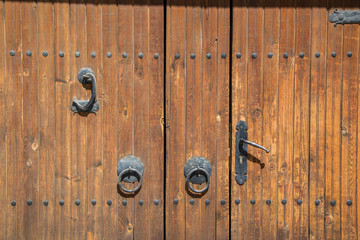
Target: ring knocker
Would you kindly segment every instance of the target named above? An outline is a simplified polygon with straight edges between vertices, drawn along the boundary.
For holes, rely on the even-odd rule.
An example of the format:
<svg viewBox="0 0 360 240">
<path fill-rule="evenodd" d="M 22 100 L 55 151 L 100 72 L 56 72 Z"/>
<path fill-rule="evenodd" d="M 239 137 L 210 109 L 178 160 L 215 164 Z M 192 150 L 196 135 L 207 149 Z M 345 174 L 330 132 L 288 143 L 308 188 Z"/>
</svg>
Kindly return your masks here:
<svg viewBox="0 0 360 240">
<path fill-rule="evenodd" d="M 210 162 L 206 159 L 202 157 L 192 157 L 194 158 L 189 159 L 186 164 L 184 168 L 184 174 L 186 178 L 187 187 L 188 187 L 191 192 L 200 194 L 205 192 L 208 190 L 210 183 L 211 170 L 211 166 Z M 203 183 L 206 182 L 206 184 L 204 188 L 200 190 L 197 190 L 192 187 L 191 184 L 201 184 Z"/>
<path fill-rule="evenodd" d="M 143 165 L 140 159 L 137 157 L 130 155 L 123 157 L 118 163 L 117 169 L 118 179 L 118 184 L 120 188 L 123 192 L 129 193 L 133 193 L 138 191 L 141 187 L 142 186 L 144 169 Z M 138 185 L 133 189 L 128 189 L 124 187 L 121 183 L 122 183 L 122 181 L 130 183 L 134 183 L 134 182 L 138 181 Z"/>
</svg>

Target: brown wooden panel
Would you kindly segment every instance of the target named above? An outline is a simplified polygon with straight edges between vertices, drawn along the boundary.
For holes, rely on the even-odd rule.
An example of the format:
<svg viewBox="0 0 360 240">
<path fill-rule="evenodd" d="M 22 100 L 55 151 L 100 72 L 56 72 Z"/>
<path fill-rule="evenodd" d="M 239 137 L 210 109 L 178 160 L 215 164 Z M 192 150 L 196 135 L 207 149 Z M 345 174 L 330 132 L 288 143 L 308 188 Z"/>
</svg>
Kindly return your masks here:
<svg viewBox="0 0 360 240">
<path fill-rule="evenodd" d="M 0 20 L 0 27 L 1 25 L 0 33 L 0 37 L 2 45 L 0 49 L 1 53 L 0 66 L 0 109 L 1 113 L 0 120 L 0 185 L 3 186 L 0 190 L 0 204 L 4 207 L 0 214 L 0 225 L 3 226 L 0 230 L 0 235 L 6 238 L 6 219 L 7 205 L 6 186 L 7 174 L 6 169 L 7 161 L 7 157 L 6 153 L 7 149 L 6 119 L 7 121 L 6 114 L 6 83 L 5 76 L 6 78 L 5 69 L 6 48 L 5 35 L 5 22 L 3 16 Z M 4 14 L 4 2 L 0 2 L 0 12 Z"/>
</svg>

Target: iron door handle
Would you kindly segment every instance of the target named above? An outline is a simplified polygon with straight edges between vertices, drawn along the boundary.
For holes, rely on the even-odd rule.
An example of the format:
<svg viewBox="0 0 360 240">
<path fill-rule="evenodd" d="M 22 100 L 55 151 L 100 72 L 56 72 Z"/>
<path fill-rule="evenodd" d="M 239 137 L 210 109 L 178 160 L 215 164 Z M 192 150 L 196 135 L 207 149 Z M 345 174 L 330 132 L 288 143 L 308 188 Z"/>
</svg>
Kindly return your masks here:
<svg viewBox="0 0 360 240">
<path fill-rule="evenodd" d="M 248 159 L 247 150 L 247 146 L 248 144 L 255 147 L 259 148 L 269 153 L 269 150 L 267 149 L 263 146 L 254 142 L 247 140 L 248 136 L 247 132 L 248 128 L 247 124 L 243 121 L 239 121 L 236 126 L 237 131 L 236 134 L 236 139 L 235 166 L 235 171 L 236 175 L 235 178 L 237 182 L 239 185 L 243 185 L 247 179 L 247 157 Z"/>
<path fill-rule="evenodd" d="M 118 183 L 118 184 L 120 188 L 123 192 L 130 193 L 135 193 L 141 188 L 143 180 L 144 167 L 141 161 L 138 157 L 132 155 L 128 155 L 119 160 L 117 167 Z M 133 189 L 128 189 L 124 187 L 121 183 L 123 181 L 130 183 L 134 183 L 134 182 L 138 181 L 138 185 Z"/>
<path fill-rule="evenodd" d="M 210 162 L 205 158 L 201 157 L 193 157 L 187 161 L 184 168 L 184 174 L 186 178 L 186 183 L 189 190 L 194 193 L 198 193 L 200 194 L 206 192 L 208 189 L 210 184 L 211 166 Z M 204 188 L 200 190 L 197 190 L 192 187 L 191 184 L 201 184 L 203 183 L 206 182 L 206 184 Z"/>
<path fill-rule="evenodd" d="M 88 113 L 96 113 L 99 109 L 99 105 L 96 101 L 96 79 L 93 71 L 89 68 L 82 68 L 78 73 L 78 79 L 80 83 L 84 85 L 88 84 L 92 84 L 91 96 L 89 100 L 77 100 L 75 97 L 72 101 L 71 108 L 74 114 L 79 112 Z"/>
</svg>

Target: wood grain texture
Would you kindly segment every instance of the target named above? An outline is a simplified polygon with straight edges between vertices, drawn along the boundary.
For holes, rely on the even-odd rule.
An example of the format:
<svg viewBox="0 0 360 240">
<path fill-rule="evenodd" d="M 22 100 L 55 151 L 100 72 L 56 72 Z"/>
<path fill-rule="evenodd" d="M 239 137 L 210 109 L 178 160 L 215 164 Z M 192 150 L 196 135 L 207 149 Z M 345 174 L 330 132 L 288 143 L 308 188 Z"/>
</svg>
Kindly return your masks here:
<svg viewBox="0 0 360 240">
<path fill-rule="evenodd" d="M 7 215 L 6 217 L 7 209 L 7 188 L 6 184 L 7 180 L 7 160 L 7 133 L 6 124 L 7 120 L 6 113 L 6 71 L 5 73 L 6 65 L 6 54 L 5 29 L 5 20 L 3 16 L 0 20 L 0 39 L 1 45 L 0 52 L 1 50 L 0 65 L 0 109 L 1 113 L 0 120 L 0 185 L 3 186 L 0 190 L 0 204 L 4 207 L 0 214 L 0 226 L 4 226 L 0 230 L 0 236 L 6 237 L 6 225 Z M 0 14 L 4 15 L 5 7 L 4 2 L 0 2 Z"/>
</svg>

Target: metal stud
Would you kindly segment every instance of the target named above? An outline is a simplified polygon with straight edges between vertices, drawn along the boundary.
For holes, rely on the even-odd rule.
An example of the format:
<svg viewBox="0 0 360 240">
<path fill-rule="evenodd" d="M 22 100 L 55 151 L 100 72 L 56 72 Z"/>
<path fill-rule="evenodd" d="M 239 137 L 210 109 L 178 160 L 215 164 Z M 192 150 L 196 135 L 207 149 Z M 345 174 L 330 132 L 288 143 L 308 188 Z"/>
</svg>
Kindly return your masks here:
<svg viewBox="0 0 360 240">
<path fill-rule="evenodd" d="M 320 203 L 320 200 L 315 200 L 315 204 L 317 207 Z"/>
<path fill-rule="evenodd" d="M 154 56 L 155 59 L 159 59 L 159 54 L 157 53 L 155 53 Z"/>
<path fill-rule="evenodd" d="M 45 200 L 43 203 L 44 206 L 48 206 L 49 203 L 48 200 Z"/>
<path fill-rule="evenodd" d="M 336 201 L 335 200 L 331 200 L 330 204 L 331 206 L 335 206 L 336 205 Z"/>
<path fill-rule="evenodd" d="M 225 203 L 225 200 L 222 199 L 220 202 L 221 205 L 225 205 L 226 201 Z"/>
<path fill-rule="evenodd" d="M 122 200 L 122 205 L 126 206 L 127 204 L 127 200 L 123 199 L 125 200 Z"/>
<path fill-rule="evenodd" d="M 31 56 L 32 54 L 33 53 L 29 50 L 27 50 L 26 53 L 27 56 Z"/>
<path fill-rule="evenodd" d="M 79 58 L 80 56 L 80 52 L 78 51 L 75 52 L 75 57 Z"/>
<path fill-rule="evenodd" d="M 155 205 L 158 205 L 159 204 L 159 200 L 155 199 L 154 202 Z"/>
<path fill-rule="evenodd" d="M 191 200 L 189 201 L 192 206 L 194 204 L 194 200 L 193 199 L 189 199 Z"/>
<path fill-rule="evenodd" d="M 302 204 L 302 200 L 300 199 L 298 199 L 297 202 L 298 205 L 301 205 Z"/>
<path fill-rule="evenodd" d="M 266 202 L 267 205 L 270 205 L 271 204 L 271 200 L 269 199 L 267 199 Z"/>
<path fill-rule="evenodd" d="M 348 57 L 352 57 L 352 52 L 350 50 L 347 54 Z"/>
<path fill-rule="evenodd" d="M 11 56 L 15 56 L 15 51 L 13 50 L 11 50 L 10 53 Z"/>
<path fill-rule="evenodd" d="M 60 206 L 63 206 L 64 204 L 64 200 L 60 200 L 59 203 Z"/>
<path fill-rule="evenodd" d="M 273 57 L 273 53 L 271 52 L 268 53 L 268 58 L 272 58 Z"/>
<path fill-rule="evenodd" d="M 241 58 L 241 53 L 239 52 L 237 53 L 236 54 L 236 58 L 239 58 L 237 59 Z"/>
<path fill-rule="evenodd" d="M 209 205 L 210 204 L 210 200 L 208 199 L 206 199 L 205 202 L 206 205 Z"/>
<path fill-rule="evenodd" d="M 305 55 L 304 52 L 300 52 L 299 56 L 300 58 L 304 58 Z"/>
<path fill-rule="evenodd" d="M 283 55 L 284 58 L 288 58 L 288 56 L 289 56 L 287 52 L 286 51 Z"/>
<path fill-rule="evenodd" d="M 112 201 L 111 200 L 107 200 L 107 205 L 110 206 L 112 205 Z"/>
<path fill-rule="evenodd" d="M 96 52 L 91 52 L 91 56 L 92 58 L 96 58 Z"/>
<path fill-rule="evenodd" d="M 240 199 L 235 199 L 235 204 L 238 204 L 236 205 L 240 204 Z"/>
<path fill-rule="evenodd" d="M 112 53 L 111 52 L 107 52 L 107 57 L 110 58 L 112 57 Z"/>
<path fill-rule="evenodd" d="M 175 59 L 179 59 L 180 58 L 180 54 L 178 53 L 175 54 Z"/>
<path fill-rule="evenodd" d="M 78 207 L 80 204 L 80 200 L 78 198 L 76 201 L 75 199 L 75 203 Z"/>
<path fill-rule="evenodd" d="M 347 200 L 347 205 L 350 206 L 352 205 L 352 200 Z"/>
<path fill-rule="evenodd" d="M 287 200 L 286 199 L 282 199 L 281 202 L 284 206 L 287 202 Z"/>
<path fill-rule="evenodd" d="M 65 53 L 62 51 L 60 51 L 59 54 L 60 57 L 64 57 Z"/>
<path fill-rule="evenodd" d="M 127 58 L 127 53 L 125 52 L 123 52 L 122 55 L 123 58 Z"/>
<path fill-rule="evenodd" d="M 16 201 L 14 199 L 11 203 L 12 206 L 16 206 Z"/>
<path fill-rule="evenodd" d="M 144 56 L 142 52 L 141 51 L 138 55 L 138 56 L 141 60 Z"/>
<path fill-rule="evenodd" d="M 255 203 L 255 199 L 251 199 L 250 202 L 253 206 Z"/>
<path fill-rule="evenodd" d="M 179 202 L 179 201 L 176 197 L 173 201 L 173 202 L 176 206 Z"/>
<path fill-rule="evenodd" d="M 91 202 L 92 205 L 96 205 L 96 200 L 94 198 Z"/>
<path fill-rule="evenodd" d="M 196 56 L 195 53 L 191 53 L 190 56 L 191 59 L 195 59 Z"/>
<path fill-rule="evenodd" d="M 142 202 L 144 201 L 140 199 L 139 201 L 139 205 L 141 205 L 142 206 L 144 202 Z"/>
<path fill-rule="evenodd" d="M 32 200 L 30 199 L 28 200 L 27 201 L 27 205 L 30 205 L 28 206 L 32 205 Z"/>
<path fill-rule="evenodd" d="M 258 55 L 254 52 L 253 54 L 252 52 L 252 56 L 251 54 L 252 58 L 256 58 L 257 56 Z"/>
<path fill-rule="evenodd" d="M 221 58 L 225 59 L 226 57 L 226 53 L 222 53 L 221 56 Z"/>
<path fill-rule="evenodd" d="M 210 59 L 211 57 L 211 53 L 207 53 L 206 56 L 207 59 Z"/>
<path fill-rule="evenodd" d="M 42 55 L 45 57 L 49 56 L 48 55 L 48 52 L 47 51 L 43 51 Z"/>
<path fill-rule="evenodd" d="M 331 55 L 334 59 L 336 56 L 336 52 L 332 52 Z"/>
<path fill-rule="evenodd" d="M 316 52 L 315 55 L 316 58 L 319 58 L 320 57 L 320 53 L 318 52 Z"/>
</svg>

